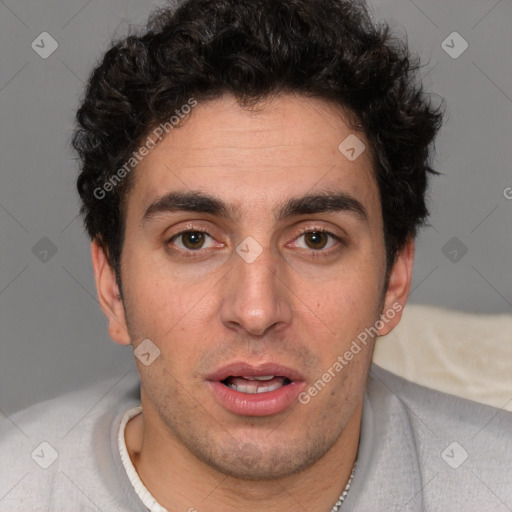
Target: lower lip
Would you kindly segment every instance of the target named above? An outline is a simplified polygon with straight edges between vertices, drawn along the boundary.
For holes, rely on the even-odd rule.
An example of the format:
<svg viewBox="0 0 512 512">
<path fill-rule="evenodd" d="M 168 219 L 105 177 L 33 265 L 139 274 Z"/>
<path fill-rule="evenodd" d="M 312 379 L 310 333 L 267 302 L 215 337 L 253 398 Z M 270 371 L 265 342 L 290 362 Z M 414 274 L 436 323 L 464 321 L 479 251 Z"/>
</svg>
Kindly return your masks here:
<svg viewBox="0 0 512 512">
<path fill-rule="evenodd" d="M 216 382 L 210 381 L 209 384 L 218 402 L 227 410 L 235 414 L 243 416 L 269 416 L 282 412 L 292 405 L 296 400 L 298 395 L 305 386 L 305 382 L 293 382 L 278 389 L 273 391 L 252 394 L 240 392 L 226 386 L 220 382 Z"/>
</svg>

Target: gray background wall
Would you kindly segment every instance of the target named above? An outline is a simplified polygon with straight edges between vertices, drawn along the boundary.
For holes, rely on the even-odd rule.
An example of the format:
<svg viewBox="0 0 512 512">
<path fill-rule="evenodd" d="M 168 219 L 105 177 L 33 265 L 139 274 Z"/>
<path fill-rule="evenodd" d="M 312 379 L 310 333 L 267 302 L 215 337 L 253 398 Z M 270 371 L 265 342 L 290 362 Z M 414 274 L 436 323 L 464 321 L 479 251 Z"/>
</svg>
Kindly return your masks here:
<svg viewBox="0 0 512 512">
<path fill-rule="evenodd" d="M 152 8 L 163 3 L 128 0 L 0 0 L 0 343 L 0 410 L 7 415 L 32 403 L 90 383 L 105 375 L 132 367 L 132 350 L 115 345 L 108 337 L 105 320 L 96 299 L 89 252 L 89 242 L 82 229 L 75 186 L 77 166 L 69 146 L 74 115 L 86 78 L 113 34 L 123 35 L 130 25 L 143 24 Z M 512 138 L 512 64 L 509 53 L 512 46 L 512 2 L 508 0 L 373 0 L 376 15 L 390 21 L 398 33 L 407 33 L 410 47 L 424 58 L 423 80 L 428 90 L 446 99 L 447 117 L 437 145 L 436 168 L 445 174 L 434 180 L 431 190 L 431 226 L 423 231 L 418 240 L 412 301 L 474 312 L 510 312 L 512 304 Z M 44 32 L 48 32 L 59 47 L 47 57 L 54 44 Z"/>
</svg>

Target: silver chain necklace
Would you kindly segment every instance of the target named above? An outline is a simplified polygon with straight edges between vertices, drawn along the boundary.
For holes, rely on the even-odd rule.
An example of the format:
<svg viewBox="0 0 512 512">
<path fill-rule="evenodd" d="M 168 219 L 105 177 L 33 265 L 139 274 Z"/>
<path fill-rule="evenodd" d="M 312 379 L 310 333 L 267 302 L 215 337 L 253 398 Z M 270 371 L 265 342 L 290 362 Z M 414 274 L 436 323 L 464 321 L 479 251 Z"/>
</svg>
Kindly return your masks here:
<svg viewBox="0 0 512 512">
<path fill-rule="evenodd" d="M 330 512 L 338 512 L 348 493 L 350 488 L 355 471 L 356 466 L 356 462 L 353 467 L 352 471 L 346 486 L 342 493 L 333 507 Z"/>
</svg>

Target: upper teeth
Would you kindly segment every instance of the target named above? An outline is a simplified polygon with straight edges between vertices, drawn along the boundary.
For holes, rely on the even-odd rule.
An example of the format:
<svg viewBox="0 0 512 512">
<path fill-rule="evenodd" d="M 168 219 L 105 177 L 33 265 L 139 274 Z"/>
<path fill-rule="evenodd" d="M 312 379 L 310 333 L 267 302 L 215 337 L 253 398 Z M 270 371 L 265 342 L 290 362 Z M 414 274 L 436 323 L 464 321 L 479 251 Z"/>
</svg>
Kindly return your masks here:
<svg viewBox="0 0 512 512">
<path fill-rule="evenodd" d="M 249 380 L 267 381 L 272 379 L 275 377 L 273 376 L 256 376 L 258 377 L 243 376 L 244 379 Z"/>
<path fill-rule="evenodd" d="M 224 384 L 228 387 L 238 392 L 252 394 L 270 392 L 282 388 L 285 384 L 285 378 L 281 377 L 267 376 L 260 376 L 256 377 L 251 377 L 247 378 L 243 377 L 234 377 L 227 380 Z M 263 380 L 264 382 L 259 382 Z"/>
</svg>

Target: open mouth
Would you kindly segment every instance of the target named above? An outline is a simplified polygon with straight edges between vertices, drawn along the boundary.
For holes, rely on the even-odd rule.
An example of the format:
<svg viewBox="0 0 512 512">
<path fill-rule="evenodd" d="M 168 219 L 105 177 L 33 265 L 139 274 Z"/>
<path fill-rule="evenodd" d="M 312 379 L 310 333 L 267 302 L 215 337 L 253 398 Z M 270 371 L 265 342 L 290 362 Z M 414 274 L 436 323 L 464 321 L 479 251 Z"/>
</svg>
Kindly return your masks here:
<svg viewBox="0 0 512 512">
<path fill-rule="evenodd" d="M 238 416 L 271 416 L 282 412 L 291 406 L 296 400 L 298 395 L 306 385 L 304 376 L 298 371 L 290 367 L 271 362 L 260 364 L 253 364 L 243 361 L 227 364 L 205 377 L 210 389 L 218 403 L 226 410 Z"/>
<path fill-rule="evenodd" d="M 248 376 L 230 376 L 221 381 L 222 384 L 229 388 L 242 393 L 253 394 L 265 393 L 277 390 L 292 383 L 292 381 L 288 378 L 283 376 L 277 376 L 269 375 L 267 376 L 256 376 L 252 377 Z"/>
</svg>

